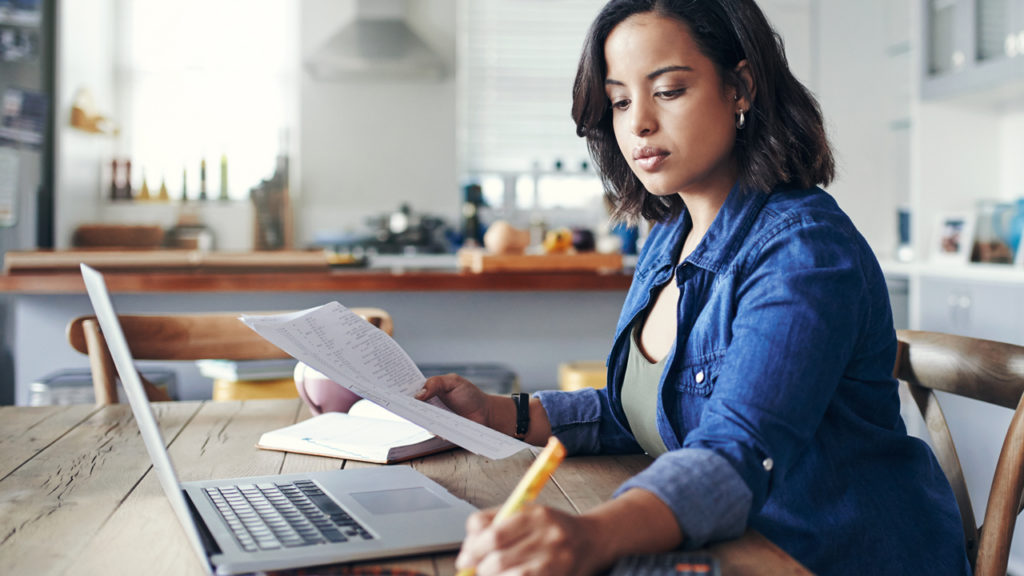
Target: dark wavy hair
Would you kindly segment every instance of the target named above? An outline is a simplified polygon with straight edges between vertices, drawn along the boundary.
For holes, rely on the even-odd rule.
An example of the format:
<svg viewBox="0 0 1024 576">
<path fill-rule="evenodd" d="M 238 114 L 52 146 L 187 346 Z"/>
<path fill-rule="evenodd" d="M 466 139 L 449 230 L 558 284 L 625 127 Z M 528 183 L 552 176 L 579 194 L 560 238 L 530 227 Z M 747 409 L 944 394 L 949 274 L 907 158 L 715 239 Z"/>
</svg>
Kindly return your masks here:
<svg viewBox="0 0 1024 576">
<path fill-rule="evenodd" d="M 613 130 L 611 110 L 604 83 L 608 72 L 603 48 L 609 35 L 616 26 L 632 15 L 651 12 L 680 21 L 688 27 L 701 53 L 711 60 L 724 84 L 749 97 L 748 87 L 734 71 L 741 60 L 747 60 L 755 91 L 744 129 L 738 132 L 733 152 L 739 167 L 739 183 L 743 189 L 769 193 L 781 184 L 803 188 L 831 183 L 835 172 L 834 160 L 825 132 L 821 111 L 814 97 L 793 75 L 789 69 L 782 41 L 753 0 L 611 0 L 601 11 L 591 26 L 584 44 L 574 84 L 572 115 L 579 136 L 585 137 L 593 160 L 603 181 L 614 219 L 635 222 L 640 219 L 663 221 L 676 218 L 684 207 L 678 194 L 659 197 L 649 193 L 630 168 L 618 147 Z"/>
</svg>

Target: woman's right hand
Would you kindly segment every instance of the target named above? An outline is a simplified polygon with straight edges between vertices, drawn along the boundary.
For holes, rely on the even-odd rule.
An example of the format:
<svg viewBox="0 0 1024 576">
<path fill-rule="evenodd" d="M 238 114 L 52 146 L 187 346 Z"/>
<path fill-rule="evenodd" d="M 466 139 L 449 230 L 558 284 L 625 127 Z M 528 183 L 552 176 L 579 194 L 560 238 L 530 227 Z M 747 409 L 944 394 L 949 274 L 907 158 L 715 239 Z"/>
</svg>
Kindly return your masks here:
<svg viewBox="0 0 1024 576">
<path fill-rule="evenodd" d="M 491 415 L 490 396 L 482 391 L 468 380 L 453 373 L 428 378 L 423 387 L 416 395 L 417 399 L 426 401 L 433 397 L 437 397 L 452 411 L 479 424 L 490 426 Z"/>
</svg>

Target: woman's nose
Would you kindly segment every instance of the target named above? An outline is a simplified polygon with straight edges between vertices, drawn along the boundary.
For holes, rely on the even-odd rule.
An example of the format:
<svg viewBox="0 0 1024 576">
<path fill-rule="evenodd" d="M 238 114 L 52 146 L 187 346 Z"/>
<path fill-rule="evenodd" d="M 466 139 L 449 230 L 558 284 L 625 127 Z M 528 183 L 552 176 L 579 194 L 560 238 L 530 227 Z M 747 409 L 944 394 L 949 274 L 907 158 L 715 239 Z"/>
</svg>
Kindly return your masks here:
<svg viewBox="0 0 1024 576">
<path fill-rule="evenodd" d="M 656 118 L 652 112 L 650 105 L 643 103 L 634 103 L 632 108 L 631 131 L 635 136 L 645 136 L 656 130 L 657 126 Z"/>
</svg>

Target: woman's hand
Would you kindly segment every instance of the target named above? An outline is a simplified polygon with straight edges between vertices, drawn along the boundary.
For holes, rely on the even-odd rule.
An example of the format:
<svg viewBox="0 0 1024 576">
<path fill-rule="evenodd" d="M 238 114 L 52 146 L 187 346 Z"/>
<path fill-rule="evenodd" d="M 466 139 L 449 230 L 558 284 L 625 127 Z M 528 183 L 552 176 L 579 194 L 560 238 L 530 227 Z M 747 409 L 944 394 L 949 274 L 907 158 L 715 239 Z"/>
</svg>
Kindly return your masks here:
<svg viewBox="0 0 1024 576">
<path fill-rule="evenodd" d="M 595 527 L 589 517 L 572 515 L 550 508 L 527 504 L 517 513 L 496 524 L 492 522 L 498 510 L 488 510 L 474 513 L 467 522 L 467 536 L 456 562 L 456 569 L 475 567 L 477 576 L 493 576 L 507 574 L 543 576 L 558 575 L 590 575 L 610 566 L 613 558 L 602 555 L 602 547 L 596 541 Z"/>
<path fill-rule="evenodd" d="M 489 510 L 475 513 L 467 520 L 467 536 L 456 562 L 458 569 L 475 567 L 477 576 L 514 574 L 518 576 L 591 575 L 610 568 L 616 560 L 626 555 L 662 553 L 677 548 L 685 539 L 672 511 L 654 493 L 641 489 L 632 489 L 578 517 L 546 507 L 527 504 L 515 514 L 496 524 L 492 521 L 497 511 Z"/>
<path fill-rule="evenodd" d="M 477 423 L 489 426 L 491 418 L 489 396 L 463 377 L 452 373 L 428 378 L 423 387 L 416 395 L 417 399 L 425 401 L 437 396 L 450 410 Z"/>
</svg>

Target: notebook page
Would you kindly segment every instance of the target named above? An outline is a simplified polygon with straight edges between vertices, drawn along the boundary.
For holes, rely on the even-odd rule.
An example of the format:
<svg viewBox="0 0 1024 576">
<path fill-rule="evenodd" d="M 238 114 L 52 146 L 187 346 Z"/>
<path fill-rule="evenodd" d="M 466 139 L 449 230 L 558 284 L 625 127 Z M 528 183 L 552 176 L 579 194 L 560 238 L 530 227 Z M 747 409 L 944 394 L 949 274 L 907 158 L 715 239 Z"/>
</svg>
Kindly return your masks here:
<svg viewBox="0 0 1024 576">
<path fill-rule="evenodd" d="M 294 357 L 359 395 L 449 441 L 477 454 L 494 459 L 504 458 L 530 447 L 525 443 L 448 411 L 436 397 L 429 403 L 416 400 L 413 396 L 422 386 L 426 379 L 409 356 L 392 338 L 337 302 L 332 302 L 321 306 L 298 312 L 268 316 L 244 315 L 240 319 L 262 336 Z"/>
</svg>

